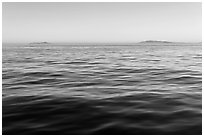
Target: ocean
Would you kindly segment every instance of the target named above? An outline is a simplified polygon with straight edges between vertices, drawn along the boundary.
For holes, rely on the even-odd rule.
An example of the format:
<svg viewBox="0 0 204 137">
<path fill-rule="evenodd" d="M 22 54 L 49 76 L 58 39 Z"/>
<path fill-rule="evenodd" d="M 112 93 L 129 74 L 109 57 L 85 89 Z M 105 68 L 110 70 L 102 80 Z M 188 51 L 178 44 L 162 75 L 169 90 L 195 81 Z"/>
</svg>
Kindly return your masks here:
<svg viewBox="0 0 204 137">
<path fill-rule="evenodd" d="M 2 135 L 104 135 L 191 135 L 202 135 L 202 46 L 190 45 L 186 46 L 178 45 L 144 45 L 140 46 L 126 45 L 71 45 L 49 44 L 45 45 L 41 44 L 32 45 L 28 44 L 3 44 L 2 51 Z"/>
</svg>

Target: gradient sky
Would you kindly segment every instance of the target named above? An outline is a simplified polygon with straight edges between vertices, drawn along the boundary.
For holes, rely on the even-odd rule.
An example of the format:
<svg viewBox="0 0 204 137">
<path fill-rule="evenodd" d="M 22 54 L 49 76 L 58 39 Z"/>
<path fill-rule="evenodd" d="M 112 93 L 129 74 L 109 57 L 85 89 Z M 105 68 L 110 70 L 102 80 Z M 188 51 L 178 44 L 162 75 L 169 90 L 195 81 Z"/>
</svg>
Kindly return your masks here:
<svg viewBox="0 0 204 137">
<path fill-rule="evenodd" d="M 187 42 L 202 42 L 202 3 L 157 3 L 159 2 L 151 3 L 68 3 L 30 3 L 19 3 L 3 2 L 3 12 L 2 16 L 3 20 L 3 42 L 37 42 L 41 41 L 56 42 L 106 42 L 108 43 L 113 42 L 136 42 L 146 40 L 161 40 Z"/>
</svg>

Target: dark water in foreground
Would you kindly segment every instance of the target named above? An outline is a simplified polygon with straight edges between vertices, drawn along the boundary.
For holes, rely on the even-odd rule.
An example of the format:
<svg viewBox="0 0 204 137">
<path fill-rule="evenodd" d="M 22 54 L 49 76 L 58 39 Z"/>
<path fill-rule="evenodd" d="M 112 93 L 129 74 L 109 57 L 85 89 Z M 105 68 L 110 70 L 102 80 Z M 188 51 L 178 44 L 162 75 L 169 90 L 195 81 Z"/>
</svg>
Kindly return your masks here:
<svg viewBox="0 0 204 137">
<path fill-rule="evenodd" d="M 202 59 L 201 46 L 125 46 L 84 46 L 40 45 L 36 46 L 24 45 L 11 46 L 3 45 L 2 85 L 3 87 L 3 118 L 2 120 L 3 134 L 108 134 L 112 134 L 116 135 L 125 134 L 201 134 L 202 128 Z"/>
</svg>

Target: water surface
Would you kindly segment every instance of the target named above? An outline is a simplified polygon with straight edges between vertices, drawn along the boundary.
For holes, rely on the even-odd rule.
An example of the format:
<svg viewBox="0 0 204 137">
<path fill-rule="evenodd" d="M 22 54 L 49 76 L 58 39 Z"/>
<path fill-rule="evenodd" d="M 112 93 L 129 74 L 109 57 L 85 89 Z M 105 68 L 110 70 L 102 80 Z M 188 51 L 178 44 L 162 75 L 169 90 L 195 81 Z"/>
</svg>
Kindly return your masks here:
<svg viewBox="0 0 204 137">
<path fill-rule="evenodd" d="M 28 45 L 24 44 L 18 45 L 9 45 L 3 44 L 2 58 L 3 114 L 3 134 L 86 134 L 112 134 L 116 135 L 125 134 L 201 134 L 202 128 L 202 55 L 201 46 L 183 46 L 179 45 L 175 46 L 130 46 L 126 45 L 120 46 L 98 46 L 88 45 L 84 46 L 58 45 Z"/>
</svg>

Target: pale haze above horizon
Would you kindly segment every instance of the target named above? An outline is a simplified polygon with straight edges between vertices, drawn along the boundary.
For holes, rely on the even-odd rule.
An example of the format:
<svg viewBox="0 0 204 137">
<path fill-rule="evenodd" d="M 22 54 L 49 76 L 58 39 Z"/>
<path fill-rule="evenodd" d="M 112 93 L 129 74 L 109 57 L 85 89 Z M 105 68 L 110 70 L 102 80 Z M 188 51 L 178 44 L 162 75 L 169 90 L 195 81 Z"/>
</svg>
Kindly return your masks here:
<svg viewBox="0 0 204 137">
<path fill-rule="evenodd" d="M 24 3 L 20 2 L 17 3 L 13 2 L 3 2 L 2 7 L 2 25 L 3 33 L 2 42 L 39 42 L 43 41 L 52 42 L 78 42 L 76 43 L 103 42 L 107 43 L 116 42 L 137 42 L 147 40 L 162 40 L 176 42 L 202 42 L 202 3 L 196 2 L 195 3 L 189 2 L 183 2 L 161 3 L 157 2 L 151 3 L 122 3 L 124 2 L 116 3 L 75 3 L 67 2 L 63 3 L 33 2 Z"/>
</svg>

